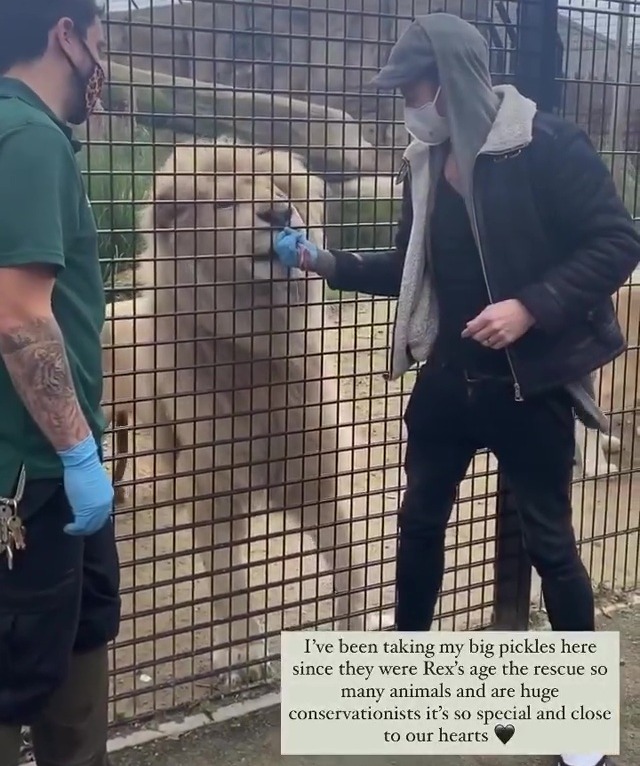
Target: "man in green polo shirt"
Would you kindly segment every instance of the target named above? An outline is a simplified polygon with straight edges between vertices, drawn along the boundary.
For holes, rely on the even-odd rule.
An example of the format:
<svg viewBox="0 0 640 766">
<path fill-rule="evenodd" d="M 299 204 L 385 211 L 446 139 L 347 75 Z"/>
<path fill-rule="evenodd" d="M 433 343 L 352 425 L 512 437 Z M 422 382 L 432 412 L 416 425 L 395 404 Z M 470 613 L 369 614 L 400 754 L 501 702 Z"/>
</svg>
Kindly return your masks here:
<svg viewBox="0 0 640 766">
<path fill-rule="evenodd" d="M 101 411 L 102 377 L 100 336 L 104 320 L 105 300 L 98 259 L 96 226 L 75 156 L 79 149 L 68 125 L 83 123 L 98 102 L 103 79 L 104 35 L 96 0 L 23 0 L 0 4 L 0 658 L 0 766 L 18 764 L 21 726 L 30 725 L 38 766 L 103 766 L 108 763 L 106 752 L 108 679 L 107 645 L 117 634 L 120 615 L 118 560 L 111 517 L 114 490 L 102 464 L 100 446 L 104 425 Z M 9 545 L 1 542 L 8 529 Z"/>
</svg>

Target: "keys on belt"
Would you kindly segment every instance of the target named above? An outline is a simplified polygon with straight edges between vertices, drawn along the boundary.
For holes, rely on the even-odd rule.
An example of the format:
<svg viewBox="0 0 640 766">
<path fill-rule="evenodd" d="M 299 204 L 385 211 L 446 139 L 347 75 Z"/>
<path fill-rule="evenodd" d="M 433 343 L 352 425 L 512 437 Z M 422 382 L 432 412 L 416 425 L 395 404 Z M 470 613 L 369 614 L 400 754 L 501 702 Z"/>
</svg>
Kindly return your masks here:
<svg viewBox="0 0 640 766">
<path fill-rule="evenodd" d="M 18 507 L 24 493 L 26 478 L 26 472 L 23 464 L 20 471 L 15 492 L 12 498 L 0 497 L 0 556 L 6 556 L 8 569 L 13 569 L 14 555 L 16 551 L 25 549 L 26 545 L 24 526 L 18 514 Z"/>
</svg>

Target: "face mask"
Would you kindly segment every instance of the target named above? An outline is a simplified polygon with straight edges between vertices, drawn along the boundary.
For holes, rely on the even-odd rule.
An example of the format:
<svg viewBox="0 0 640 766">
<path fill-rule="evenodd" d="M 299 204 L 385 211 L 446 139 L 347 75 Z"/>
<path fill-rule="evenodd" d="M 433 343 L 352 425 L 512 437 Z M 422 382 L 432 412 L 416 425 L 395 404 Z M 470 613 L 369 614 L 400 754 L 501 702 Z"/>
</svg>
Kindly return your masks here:
<svg viewBox="0 0 640 766">
<path fill-rule="evenodd" d="M 68 118 L 68 122 L 75 125 L 79 125 L 85 122 L 94 111 L 100 99 L 105 77 L 103 68 L 95 59 L 85 42 L 82 43 L 93 63 L 93 67 L 88 74 L 83 74 L 79 68 L 70 60 L 69 61 L 73 69 L 77 91 L 77 104 L 72 113 Z"/>
<path fill-rule="evenodd" d="M 439 88 L 433 101 L 429 102 L 418 108 L 410 107 L 405 107 L 405 125 L 408 132 L 416 139 L 428 145 L 435 145 L 443 143 L 450 137 L 449 127 L 445 118 L 439 114 L 436 108 L 436 102 L 440 92 Z"/>
</svg>

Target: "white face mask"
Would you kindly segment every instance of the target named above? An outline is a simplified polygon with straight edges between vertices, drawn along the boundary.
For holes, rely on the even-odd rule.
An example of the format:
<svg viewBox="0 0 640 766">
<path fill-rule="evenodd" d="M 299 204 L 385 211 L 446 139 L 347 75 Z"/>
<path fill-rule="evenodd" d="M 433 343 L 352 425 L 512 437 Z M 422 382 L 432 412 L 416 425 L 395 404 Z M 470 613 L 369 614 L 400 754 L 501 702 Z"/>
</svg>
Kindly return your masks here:
<svg viewBox="0 0 640 766">
<path fill-rule="evenodd" d="M 445 118 L 438 113 L 436 103 L 441 89 L 439 88 L 433 100 L 418 108 L 405 106 L 404 113 L 406 130 L 416 139 L 428 145 L 435 145 L 443 143 L 450 137 L 448 124 Z"/>
</svg>

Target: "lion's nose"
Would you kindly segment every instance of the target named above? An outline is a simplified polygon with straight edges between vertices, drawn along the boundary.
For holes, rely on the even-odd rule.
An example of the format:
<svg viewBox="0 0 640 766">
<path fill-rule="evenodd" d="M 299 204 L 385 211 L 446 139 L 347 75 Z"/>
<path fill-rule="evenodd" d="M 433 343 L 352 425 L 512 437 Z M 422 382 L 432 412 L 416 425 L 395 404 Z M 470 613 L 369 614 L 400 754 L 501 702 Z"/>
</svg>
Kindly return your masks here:
<svg viewBox="0 0 640 766">
<path fill-rule="evenodd" d="M 275 229 L 282 229 L 290 225 L 293 213 L 293 209 L 290 205 L 289 207 L 276 209 L 274 208 L 263 214 L 259 214 L 259 217 Z"/>
</svg>

